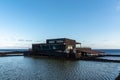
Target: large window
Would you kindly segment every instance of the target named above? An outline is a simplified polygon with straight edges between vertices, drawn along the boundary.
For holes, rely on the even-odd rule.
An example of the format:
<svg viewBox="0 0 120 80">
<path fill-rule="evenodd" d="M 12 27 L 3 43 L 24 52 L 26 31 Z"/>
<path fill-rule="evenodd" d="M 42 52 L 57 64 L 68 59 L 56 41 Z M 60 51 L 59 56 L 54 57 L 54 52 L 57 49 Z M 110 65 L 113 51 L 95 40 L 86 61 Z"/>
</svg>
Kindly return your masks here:
<svg viewBox="0 0 120 80">
<path fill-rule="evenodd" d="M 45 45 L 43 45 L 42 48 L 44 50 L 48 50 L 49 48 L 49 46 Z"/>
<path fill-rule="evenodd" d="M 59 43 L 63 43 L 63 40 L 58 40 L 55 42 Z"/>
<path fill-rule="evenodd" d="M 68 49 L 73 49 L 73 46 L 69 45 L 68 44 Z"/>
<path fill-rule="evenodd" d="M 62 45 L 49 45 L 51 51 L 52 50 L 64 50 L 66 48 Z"/>
<path fill-rule="evenodd" d="M 53 46 L 53 50 L 57 49 L 56 48 L 56 46 Z"/>
<path fill-rule="evenodd" d="M 55 41 L 48 41 L 48 43 L 55 43 Z"/>
</svg>

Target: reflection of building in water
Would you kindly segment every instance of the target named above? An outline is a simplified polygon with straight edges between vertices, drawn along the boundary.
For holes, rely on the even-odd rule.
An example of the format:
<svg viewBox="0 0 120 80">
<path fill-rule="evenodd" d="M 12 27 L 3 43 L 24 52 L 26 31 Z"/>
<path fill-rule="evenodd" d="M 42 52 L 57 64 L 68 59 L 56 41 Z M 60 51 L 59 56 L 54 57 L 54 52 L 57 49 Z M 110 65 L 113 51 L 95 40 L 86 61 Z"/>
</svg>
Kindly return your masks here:
<svg viewBox="0 0 120 80">
<path fill-rule="evenodd" d="M 47 38 L 46 43 L 34 44 L 32 46 L 32 53 L 29 55 L 35 55 L 50 56 L 64 57 L 73 58 L 78 58 L 82 56 L 95 56 L 100 55 L 103 53 L 96 51 L 90 49 L 92 48 L 83 48 L 81 47 L 81 43 L 77 42 L 74 40 L 66 38 L 60 38 L 56 39 L 48 39 Z M 76 46 L 80 45 L 79 46 L 79 47 Z"/>
</svg>

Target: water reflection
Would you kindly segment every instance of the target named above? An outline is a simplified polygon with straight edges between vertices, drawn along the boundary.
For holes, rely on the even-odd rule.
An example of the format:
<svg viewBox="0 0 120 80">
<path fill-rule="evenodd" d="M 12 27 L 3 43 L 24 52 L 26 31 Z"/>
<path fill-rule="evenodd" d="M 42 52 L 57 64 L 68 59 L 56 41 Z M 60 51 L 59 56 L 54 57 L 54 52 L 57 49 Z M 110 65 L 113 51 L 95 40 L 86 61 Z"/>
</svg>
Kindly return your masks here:
<svg viewBox="0 0 120 80">
<path fill-rule="evenodd" d="M 15 56 L 13 57 L 0 57 L 0 80 L 114 80 L 117 76 L 119 72 L 119 68 L 120 64 L 118 63 L 110 63 L 100 62 L 84 61 L 78 60 L 80 61 L 64 60 L 57 59 L 41 58 L 37 58 L 27 57 L 19 56 L 15 57 Z"/>
<path fill-rule="evenodd" d="M 99 57 L 103 59 L 114 60 L 120 60 L 120 57 L 110 57 L 107 56 L 103 57 Z"/>
</svg>

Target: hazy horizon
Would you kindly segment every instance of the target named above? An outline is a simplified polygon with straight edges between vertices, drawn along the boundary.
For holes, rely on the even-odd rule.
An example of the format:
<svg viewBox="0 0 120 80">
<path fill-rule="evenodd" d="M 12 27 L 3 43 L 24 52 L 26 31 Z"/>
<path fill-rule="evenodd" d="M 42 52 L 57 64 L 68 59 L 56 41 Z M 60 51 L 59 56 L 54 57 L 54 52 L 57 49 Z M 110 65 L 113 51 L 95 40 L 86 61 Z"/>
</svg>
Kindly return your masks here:
<svg viewBox="0 0 120 80">
<path fill-rule="evenodd" d="M 120 32 L 120 0 L 0 0 L 0 49 L 4 49 L 13 48 L 11 49 L 18 48 L 31 48 L 33 42 L 34 43 L 40 43 L 45 42 L 46 39 L 57 38 L 69 38 L 74 39 L 79 42 L 81 42 L 83 47 L 85 46 L 90 47 L 94 49 L 120 49 L 120 40 L 119 36 Z"/>
</svg>

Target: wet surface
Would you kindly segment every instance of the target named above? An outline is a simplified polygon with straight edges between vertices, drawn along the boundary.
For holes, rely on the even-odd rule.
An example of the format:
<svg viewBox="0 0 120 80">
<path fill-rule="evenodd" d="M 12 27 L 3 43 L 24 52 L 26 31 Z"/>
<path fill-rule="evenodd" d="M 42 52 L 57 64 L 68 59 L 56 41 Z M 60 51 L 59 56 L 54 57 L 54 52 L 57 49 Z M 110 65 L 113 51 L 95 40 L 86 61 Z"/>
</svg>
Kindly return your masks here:
<svg viewBox="0 0 120 80">
<path fill-rule="evenodd" d="M 62 60 L 58 59 L 40 58 L 41 57 L 36 58 L 20 56 L 15 56 L 11 57 L 0 57 L 0 80 L 116 80 L 114 79 L 118 76 L 120 69 L 120 65 L 119 63 L 101 62 L 88 61 L 74 60 Z"/>
</svg>

